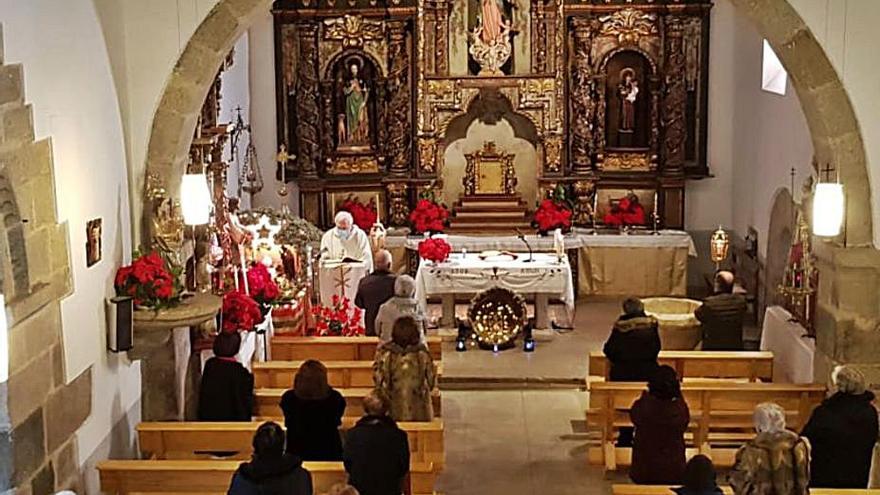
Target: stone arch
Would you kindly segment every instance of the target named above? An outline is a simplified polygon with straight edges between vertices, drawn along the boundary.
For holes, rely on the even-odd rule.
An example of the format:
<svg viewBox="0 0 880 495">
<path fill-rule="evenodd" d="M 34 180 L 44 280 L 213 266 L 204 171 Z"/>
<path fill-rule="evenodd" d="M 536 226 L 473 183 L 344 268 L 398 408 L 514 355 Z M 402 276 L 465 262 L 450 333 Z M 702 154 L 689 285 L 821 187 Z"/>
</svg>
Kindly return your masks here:
<svg viewBox="0 0 880 495">
<path fill-rule="evenodd" d="M 30 289 L 30 280 L 24 230 L 22 224 L 22 220 L 11 182 L 4 173 L 0 172 L 0 229 L 2 229 L 5 245 L 0 243 L 0 248 L 4 248 L 0 253 L 6 254 L 8 249 L 8 256 L 12 278 L 12 292 L 7 295 L 7 299 L 12 299 L 26 295 Z M 4 280 L 4 273 L 7 268 L 0 263 L 0 295 L 4 292 L 6 284 Z"/>
<path fill-rule="evenodd" d="M 760 310 L 759 314 L 763 315 L 763 310 L 766 306 L 778 304 L 782 301 L 777 296 L 776 288 L 782 281 L 785 268 L 787 264 L 792 238 L 792 229 L 795 210 L 795 203 L 788 188 L 780 188 L 775 192 L 769 222 L 769 227 L 767 232 L 763 291 L 763 296 L 759 302 Z"/>
<path fill-rule="evenodd" d="M 839 77 L 825 52 L 803 20 L 787 0 L 731 0 L 734 6 L 752 20 L 761 35 L 769 41 L 791 77 L 809 126 L 816 155 L 820 163 L 836 166 L 847 189 L 847 243 L 851 246 L 866 246 L 872 243 L 872 223 L 869 181 L 864 143 L 852 104 Z M 155 173 L 174 191 L 185 164 L 200 108 L 220 65 L 235 42 L 252 23 L 254 16 L 270 9 L 273 0 L 220 0 L 190 38 L 167 83 L 154 116 L 147 151 L 146 173 Z"/>
</svg>

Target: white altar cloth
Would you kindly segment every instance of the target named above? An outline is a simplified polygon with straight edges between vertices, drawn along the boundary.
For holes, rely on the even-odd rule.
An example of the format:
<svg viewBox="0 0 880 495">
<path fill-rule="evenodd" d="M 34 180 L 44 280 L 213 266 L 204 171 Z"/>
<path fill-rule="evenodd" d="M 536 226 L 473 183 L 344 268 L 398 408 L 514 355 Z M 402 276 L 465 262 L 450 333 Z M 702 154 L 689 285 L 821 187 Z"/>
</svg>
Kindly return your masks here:
<svg viewBox="0 0 880 495">
<path fill-rule="evenodd" d="M 804 336 L 807 332 L 798 322 L 789 321 L 791 314 L 780 306 L 768 306 L 765 312 L 760 346 L 761 350 L 772 351 L 774 355 L 773 372 L 773 380 L 786 383 L 803 384 L 813 383 L 814 373 L 815 340 Z"/>
<path fill-rule="evenodd" d="M 573 316 L 575 298 L 571 267 L 567 258 L 557 262 L 555 254 L 535 253 L 533 262 L 526 262 L 528 253 L 516 253 L 520 256 L 515 260 L 481 260 L 476 253 L 463 256 L 458 253 L 453 253 L 448 261 L 439 264 L 435 264 L 421 260 L 416 277 L 416 298 L 423 310 L 427 312 L 427 297 L 438 295 L 476 294 L 493 287 L 501 287 L 509 289 L 520 295 L 552 296 L 561 299 L 566 307 L 569 317 Z M 543 320 L 546 313 L 546 297 L 538 297 L 536 301 L 536 319 Z M 448 314 L 444 319 L 448 323 Z"/>
<path fill-rule="evenodd" d="M 328 307 L 333 307 L 332 299 L 335 294 L 348 299 L 350 303 L 350 315 L 356 310 L 355 300 L 360 280 L 367 275 L 367 269 L 364 262 L 343 262 L 336 260 L 323 260 L 320 265 L 319 272 L 319 290 L 321 304 Z M 363 324 L 363 313 L 360 320 Z"/>
</svg>

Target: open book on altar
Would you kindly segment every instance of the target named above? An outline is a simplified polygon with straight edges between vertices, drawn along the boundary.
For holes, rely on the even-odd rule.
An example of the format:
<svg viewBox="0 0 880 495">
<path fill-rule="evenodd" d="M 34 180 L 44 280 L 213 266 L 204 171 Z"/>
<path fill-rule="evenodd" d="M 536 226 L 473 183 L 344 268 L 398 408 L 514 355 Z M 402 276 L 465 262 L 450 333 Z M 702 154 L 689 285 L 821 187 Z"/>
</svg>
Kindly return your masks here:
<svg viewBox="0 0 880 495">
<path fill-rule="evenodd" d="M 322 261 L 322 266 L 326 268 L 333 268 L 341 266 L 341 265 L 363 263 L 363 260 L 360 260 L 349 257 L 346 257 L 342 259 L 326 259 Z"/>
</svg>

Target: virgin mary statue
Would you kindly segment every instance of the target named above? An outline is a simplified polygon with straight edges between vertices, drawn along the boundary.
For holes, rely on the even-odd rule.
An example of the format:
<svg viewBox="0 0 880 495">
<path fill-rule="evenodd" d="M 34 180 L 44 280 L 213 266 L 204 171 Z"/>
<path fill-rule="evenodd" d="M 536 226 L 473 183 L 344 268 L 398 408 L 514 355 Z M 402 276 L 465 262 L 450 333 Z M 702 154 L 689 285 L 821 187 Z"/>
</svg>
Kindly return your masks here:
<svg viewBox="0 0 880 495">
<path fill-rule="evenodd" d="M 345 144 L 356 145 L 364 145 L 369 143 L 369 132 L 368 111 L 367 104 L 369 92 L 362 79 L 359 78 L 359 66 L 353 62 L 350 66 L 351 79 L 348 84 L 344 89 L 345 101 Z"/>
<path fill-rule="evenodd" d="M 481 18 L 482 26 L 481 33 L 481 38 L 484 43 L 489 44 L 495 43 L 502 34 L 503 22 L 500 0 L 481 0 Z"/>
</svg>

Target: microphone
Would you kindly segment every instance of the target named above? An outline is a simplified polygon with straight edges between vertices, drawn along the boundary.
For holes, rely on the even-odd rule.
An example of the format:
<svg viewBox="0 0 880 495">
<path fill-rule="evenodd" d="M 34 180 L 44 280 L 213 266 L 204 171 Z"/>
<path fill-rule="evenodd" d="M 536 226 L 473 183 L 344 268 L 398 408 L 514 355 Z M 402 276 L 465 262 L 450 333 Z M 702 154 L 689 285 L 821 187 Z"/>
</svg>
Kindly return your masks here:
<svg viewBox="0 0 880 495">
<path fill-rule="evenodd" d="M 525 244 L 528 250 L 529 254 L 529 259 L 524 262 L 533 262 L 533 256 L 532 249 L 524 234 L 520 230 L 519 228 L 515 227 L 514 229 L 518 235 L 517 237 Z"/>
</svg>

